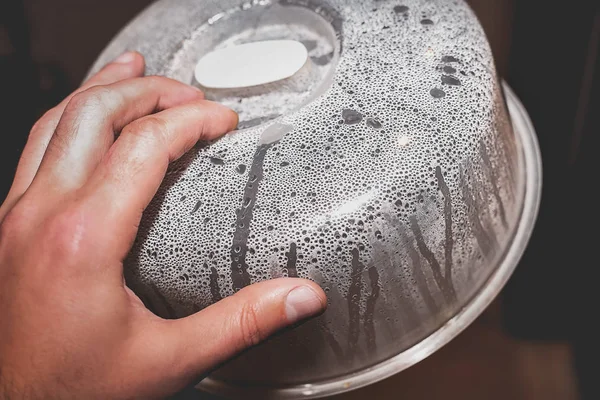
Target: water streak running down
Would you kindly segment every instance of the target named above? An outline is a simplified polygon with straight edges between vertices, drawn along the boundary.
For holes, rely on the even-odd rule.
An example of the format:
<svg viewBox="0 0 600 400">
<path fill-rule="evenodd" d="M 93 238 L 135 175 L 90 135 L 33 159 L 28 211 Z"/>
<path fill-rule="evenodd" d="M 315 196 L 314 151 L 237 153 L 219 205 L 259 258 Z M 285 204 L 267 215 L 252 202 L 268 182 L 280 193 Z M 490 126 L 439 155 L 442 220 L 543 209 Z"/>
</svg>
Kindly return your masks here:
<svg viewBox="0 0 600 400">
<path fill-rule="evenodd" d="M 298 275 L 296 267 L 297 259 L 297 254 L 296 250 L 297 248 L 296 243 L 291 242 L 289 251 L 286 255 L 288 260 L 287 265 L 287 269 L 288 277 L 298 278 Z"/>
<path fill-rule="evenodd" d="M 250 276 L 248 272 L 248 265 L 246 261 L 246 257 L 248 250 L 248 240 L 250 229 L 250 224 L 253 218 L 253 211 L 256 204 L 256 200 L 260 182 L 264 179 L 263 166 L 264 160 L 268 150 L 275 144 L 274 143 L 259 145 L 249 172 L 249 178 L 242 200 L 242 205 L 236 212 L 237 215 L 236 228 L 231 248 L 231 277 L 233 284 L 234 290 L 239 290 L 250 284 Z"/>
<path fill-rule="evenodd" d="M 438 182 L 438 184 L 444 198 L 444 213 L 445 229 L 444 266 L 445 264 L 444 273 L 444 277 L 445 285 L 451 288 L 454 293 L 454 285 L 452 281 L 452 269 L 453 251 L 454 243 L 452 223 L 453 218 L 452 211 L 452 200 L 450 191 L 446 183 L 440 167 L 436 167 L 436 175 Z"/>
<path fill-rule="evenodd" d="M 362 293 L 362 274 L 364 267 L 360 262 L 359 258 L 360 256 L 358 249 L 352 249 L 352 268 L 350 288 L 347 298 L 349 322 L 348 343 L 348 352 L 350 356 L 354 355 L 359 338 L 360 332 L 360 305 Z"/>
<path fill-rule="evenodd" d="M 368 270 L 368 274 L 370 281 L 370 292 L 367 299 L 364 321 L 365 319 L 364 326 L 367 343 L 367 350 L 371 352 L 376 351 L 376 331 L 374 323 L 376 306 L 380 293 L 380 287 L 379 274 L 375 266 L 371 266 Z"/>
</svg>

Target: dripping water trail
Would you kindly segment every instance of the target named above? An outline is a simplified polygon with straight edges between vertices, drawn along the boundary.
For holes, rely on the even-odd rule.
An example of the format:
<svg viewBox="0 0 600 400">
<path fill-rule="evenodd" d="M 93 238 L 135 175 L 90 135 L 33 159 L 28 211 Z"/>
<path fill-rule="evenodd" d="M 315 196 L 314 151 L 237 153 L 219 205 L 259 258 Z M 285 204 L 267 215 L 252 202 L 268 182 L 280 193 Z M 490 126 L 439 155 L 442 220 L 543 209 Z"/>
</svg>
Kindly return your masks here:
<svg viewBox="0 0 600 400">
<path fill-rule="evenodd" d="M 498 180 L 493 167 L 491 161 L 483 143 L 481 141 L 480 146 L 480 153 L 485 166 L 486 172 L 487 170 L 489 180 L 492 186 L 492 192 L 498 204 L 499 210 L 500 215 L 503 227 L 507 230 L 508 226 L 504 205 L 501 198 L 498 186 L 497 184 Z"/>
<path fill-rule="evenodd" d="M 332 350 L 339 364 L 345 364 L 349 361 L 345 356 L 342 347 L 336 339 L 332 332 L 328 329 L 325 325 L 321 324 L 320 329 L 325 339 L 325 340 Z"/>
<path fill-rule="evenodd" d="M 395 227 L 400 237 L 401 242 L 405 247 L 411 260 L 411 270 L 414 278 L 417 284 L 417 288 L 422 299 L 430 312 L 435 315 L 438 311 L 438 307 L 429 289 L 426 278 L 423 272 L 423 268 L 419 254 L 415 248 L 412 239 L 408 235 L 406 226 L 394 216 L 387 214 L 385 216 L 387 222 L 391 227 Z M 420 318 L 412 302 L 407 301 L 402 308 L 406 317 L 409 326 L 418 326 Z M 388 253 L 390 260 L 390 267 L 395 268 L 397 264 L 393 263 L 391 257 Z"/>
<path fill-rule="evenodd" d="M 430 312 L 434 315 L 439 311 L 436 303 L 431 293 L 427 284 L 427 280 L 423 272 L 423 267 L 421 263 L 421 258 L 414 245 L 407 235 L 404 232 L 403 236 L 403 240 L 407 247 L 408 252 L 412 262 L 412 271 L 417 284 L 417 286 L 425 304 Z"/>
<path fill-rule="evenodd" d="M 252 165 L 248 175 L 248 181 L 245 188 L 241 209 L 236 210 L 237 216 L 236 224 L 231 251 L 231 274 L 234 290 L 238 290 L 250 284 L 250 276 L 248 272 L 248 266 L 246 262 L 246 256 L 248 249 L 247 244 L 251 222 L 253 217 L 253 212 L 256 202 L 259 185 L 263 178 L 263 163 L 268 150 L 276 143 L 271 143 L 259 145 L 256 151 Z"/>
<path fill-rule="evenodd" d="M 216 268 L 215 267 L 211 267 L 210 282 L 210 289 L 212 297 L 213 303 L 215 303 L 221 300 L 222 298 L 219 287 L 218 280 L 218 272 Z M 208 267 L 205 263 L 205 269 L 208 269 Z"/>
<path fill-rule="evenodd" d="M 480 217 L 480 210 L 474 199 L 463 172 L 461 169 L 460 174 L 460 179 L 463 195 L 463 199 L 468 209 L 468 217 L 472 225 L 473 233 L 480 248 L 483 254 L 486 256 L 492 251 L 492 239 L 482 224 Z"/>
<path fill-rule="evenodd" d="M 367 348 L 369 352 L 374 352 L 376 349 L 376 333 L 374 323 L 374 317 L 376 304 L 380 294 L 380 289 L 379 274 L 375 266 L 371 266 L 368 271 L 368 273 L 371 285 L 371 291 L 367 299 L 364 320 L 364 327 L 367 344 Z"/>
<path fill-rule="evenodd" d="M 422 232 L 415 216 L 411 216 L 410 221 L 412 230 L 414 234 L 417 244 L 417 246 L 420 252 L 430 265 L 432 270 L 434 279 L 445 300 L 449 304 L 456 302 L 456 294 L 453 287 L 447 285 L 441 271 L 441 267 L 433 252 L 426 245 Z"/>
<path fill-rule="evenodd" d="M 347 300 L 348 304 L 349 322 L 348 347 L 350 356 L 355 353 L 359 338 L 360 310 L 360 304 L 362 288 L 362 275 L 363 267 L 359 259 L 359 250 L 356 248 L 352 250 L 352 262 L 351 281 Z"/>
<path fill-rule="evenodd" d="M 290 249 L 288 253 L 286 253 L 286 256 L 288 260 L 287 263 L 287 267 L 288 277 L 294 278 L 298 278 L 296 263 L 297 265 L 297 247 L 296 243 L 292 242 L 290 245 Z"/>
<path fill-rule="evenodd" d="M 452 292 L 455 292 L 452 277 L 453 248 L 454 244 L 452 228 L 452 202 L 450 190 L 445 181 L 440 166 L 436 167 L 436 175 L 439 187 L 444 197 L 445 236 L 445 274 L 444 278 L 447 285 L 451 288 Z"/>
</svg>

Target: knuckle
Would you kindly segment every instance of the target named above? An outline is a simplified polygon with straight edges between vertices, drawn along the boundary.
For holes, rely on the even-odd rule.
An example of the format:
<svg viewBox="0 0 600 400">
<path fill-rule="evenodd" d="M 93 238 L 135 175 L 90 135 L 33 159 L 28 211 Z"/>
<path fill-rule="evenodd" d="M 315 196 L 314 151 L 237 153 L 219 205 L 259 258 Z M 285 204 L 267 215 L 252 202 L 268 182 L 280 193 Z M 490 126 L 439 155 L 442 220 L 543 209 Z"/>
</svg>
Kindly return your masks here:
<svg viewBox="0 0 600 400">
<path fill-rule="evenodd" d="M 64 113 L 71 114 L 88 113 L 92 112 L 97 113 L 104 113 L 111 108 L 111 105 L 114 104 L 116 95 L 115 92 L 105 87 L 99 86 L 95 86 L 74 95 L 68 103 Z"/>
<path fill-rule="evenodd" d="M 151 76 L 147 76 L 141 79 L 144 79 L 148 85 L 150 85 L 154 88 L 158 87 L 159 86 L 167 84 L 171 82 L 171 80 L 165 77 L 153 75 Z"/>
<path fill-rule="evenodd" d="M 157 142 L 162 145 L 166 140 L 166 133 L 168 130 L 168 124 L 160 117 L 154 115 L 152 116 L 148 116 L 135 121 L 127 126 L 124 130 L 124 133 L 146 141 Z"/>
<path fill-rule="evenodd" d="M 263 334 L 260 327 L 257 310 L 252 304 L 244 304 L 241 308 L 239 316 L 239 324 L 241 343 L 244 347 L 251 347 L 260 343 L 264 338 Z"/>
</svg>

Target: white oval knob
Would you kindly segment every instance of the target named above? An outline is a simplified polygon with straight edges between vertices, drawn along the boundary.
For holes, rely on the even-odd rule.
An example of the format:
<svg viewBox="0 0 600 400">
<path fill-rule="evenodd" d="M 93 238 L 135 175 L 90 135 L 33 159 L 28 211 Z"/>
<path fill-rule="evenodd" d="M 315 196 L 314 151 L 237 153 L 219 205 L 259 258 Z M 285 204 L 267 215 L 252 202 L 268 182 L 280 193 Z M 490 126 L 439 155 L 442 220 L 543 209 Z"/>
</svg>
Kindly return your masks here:
<svg viewBox="0 0 600 400">
<path fill-rule="evenodd" d="M 269 40 L 244 44 L 215 51 L 204 56 L 198 63 L 195 70 L 195 77 L 199 84 L 207 88 L 218 89 L 229 89 L 242 88 L 262 85 L 286 79 L 292 77 L 306 64 L 308 57 L 307 49 L 302 43 L 291 40 Z"/>
</svg>

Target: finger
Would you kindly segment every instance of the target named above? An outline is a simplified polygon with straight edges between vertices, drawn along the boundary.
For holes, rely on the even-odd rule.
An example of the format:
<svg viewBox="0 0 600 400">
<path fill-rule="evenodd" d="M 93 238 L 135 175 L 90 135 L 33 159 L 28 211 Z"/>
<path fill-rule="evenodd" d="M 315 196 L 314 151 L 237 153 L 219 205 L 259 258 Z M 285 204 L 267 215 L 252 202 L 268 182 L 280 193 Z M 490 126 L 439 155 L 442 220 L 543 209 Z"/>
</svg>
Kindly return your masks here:
<svg viewBox="0 0 600 400">
<path fill-rule="evenodd" d="M 47 112 L 35 125 L 32 130 L 27 144 L 23 152 L 15 180 L 21 187 L 25 186 L 29 186 L 37 170 L 51 138 L 67 105 L 74 96 L 94 86 L 111 84 L 125 79 L 143 76 L 145 67 L 144 57 L 141 54 L 133 52 L 129 52 L 123 54 L 112 62 L 108 64 L 101 70 L 84 83 L 82 86 L 70 95 L 58 105 Z"/>
<path fill-rule="evenodd" d="M 129 79 L 109 85 L 95 86 L 74 96 L 66 107 L 47 149 L 35 180 L 43 182 L 44 187 L 49 186 L 61 193 L 81 187 L 93 172 L 104 155 L 113 143 L 116 134 L 132 121 L 155 112 L 204 98 L 202 92 L 192 87 L 170 79 L 154 76 L 143 78 Z"/>
<path fill-rule="evenodd" d="M 12 185 L 4 203 L 0 208 L 0 222 L 4 216 L 30 185 L 38 169 L 51 137 L 67 104 L 74 95 L 93 86 L 110 84 L 124 79 L 143 76 L 145 67 L 144 58 L 139 53 L 129 52 L 123 54 L 84 83 L 82 87 L 77 90 L 58 105 L 47 112 L 42 117 L 33 127 L 29 136 L 28 141 L 22 153 Z"/>
<path fill-rule="evenodd" d="M 137 120 L 124 128 L 121 134 L 102 161 L 84 189 L 90 194 L 90 203 L 104 210 L 106 223 L 112 227 L 114 237 L 119 238 L 120 242 L 109 244 L 113 246 L 124 246 L 120 251 L 129 252 L 128 243 L 123 242 L 123 238 L 134 236 L 142 213 L 156 193 L 163 179 L 169 164 L 191 149 L 200 140 L 211 140 L 234 129 L 238 121 L 237 115 L 231 110 L 216 103 L 203 100 L 173 108 Z"/>
<path fill-rule="evenodd" d="M 219 302 L 190 317 L 178 320 L 166 321 L 161 328 L 162 332 L 153 332 L 154 339 L 161 342 L 164 353 L 163 370 L 167 367 L 177 376 L 190 380 L 208 372 L 220 364 L 246 349 L 256 345 L 282 329 L 300 323 L 325 311 L 327 304 L 326 295 L 320 287 L 313 282 L 301 279 L 284 278 L 262 282 L 246 287 L 234 295 Z"/>
</svg>

